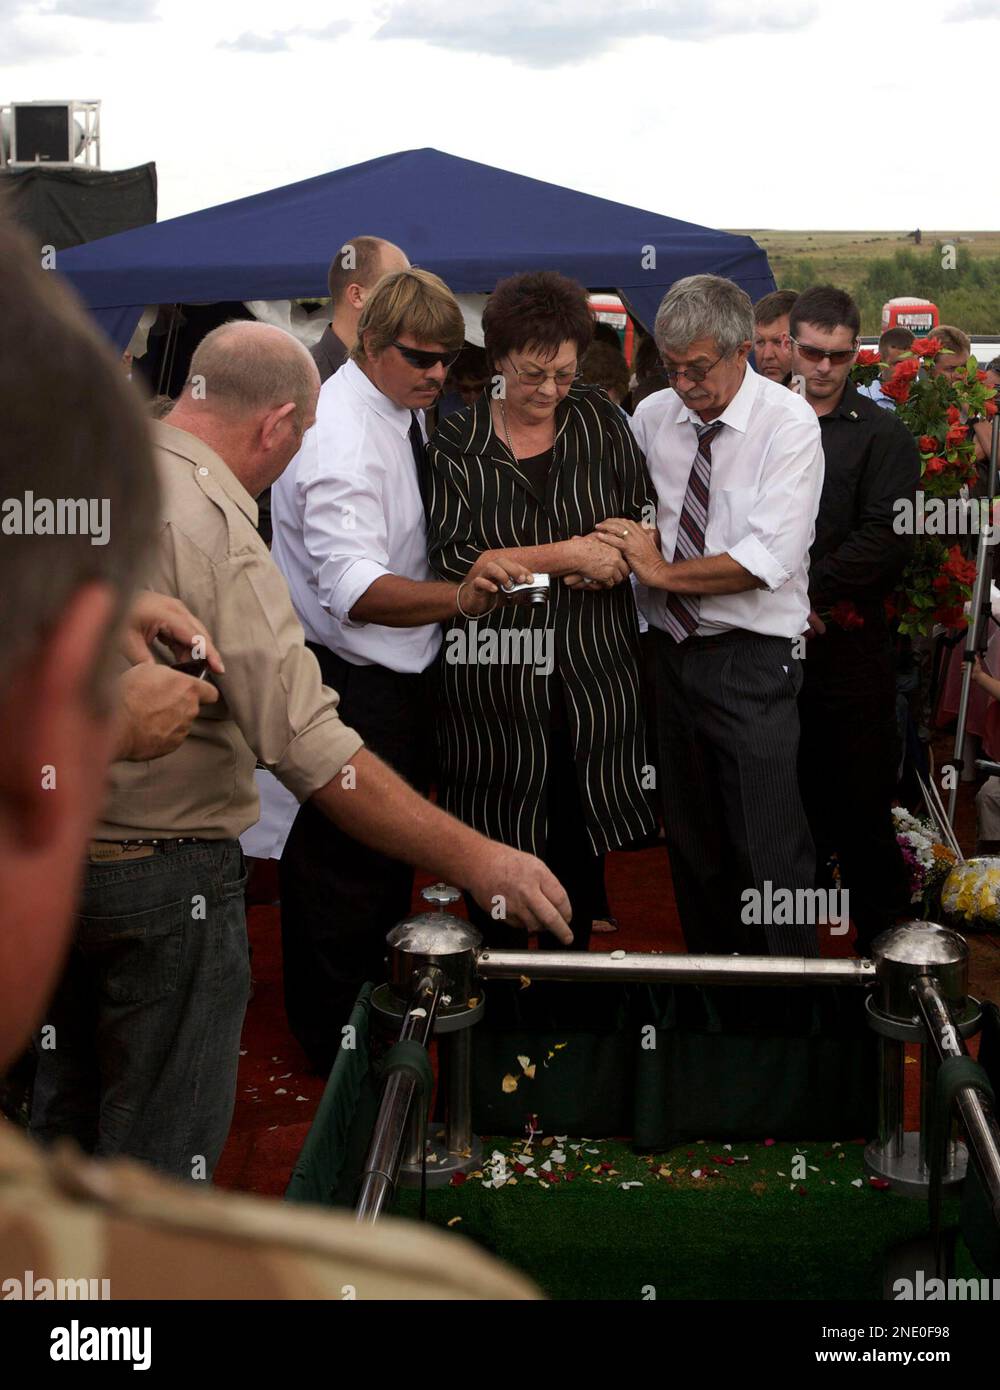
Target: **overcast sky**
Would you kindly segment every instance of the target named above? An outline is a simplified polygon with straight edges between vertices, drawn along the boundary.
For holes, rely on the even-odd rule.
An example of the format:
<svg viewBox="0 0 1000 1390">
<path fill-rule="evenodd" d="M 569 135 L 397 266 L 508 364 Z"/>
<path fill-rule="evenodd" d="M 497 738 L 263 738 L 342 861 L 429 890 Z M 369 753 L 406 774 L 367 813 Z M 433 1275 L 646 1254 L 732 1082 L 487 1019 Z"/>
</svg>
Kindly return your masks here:
<svg viewBox="0 0 1000 1390">
<path fill-rule="evenodd" d="M 982 132 L 990 85 L 1000 32 L 998 0 L 943 0 L 933 7 L 904 0 L 567 0 L 353 0 L 0 0 L 0 102 L 49 98 L 102 99 L 102 167 L 112 169 L 156 161 L 163 219 L 402 149 L 429 146 L 702 224 L 731 228 L 884 228 L 983 229 L 997 226 L 996 131 Z"/>
</svg>

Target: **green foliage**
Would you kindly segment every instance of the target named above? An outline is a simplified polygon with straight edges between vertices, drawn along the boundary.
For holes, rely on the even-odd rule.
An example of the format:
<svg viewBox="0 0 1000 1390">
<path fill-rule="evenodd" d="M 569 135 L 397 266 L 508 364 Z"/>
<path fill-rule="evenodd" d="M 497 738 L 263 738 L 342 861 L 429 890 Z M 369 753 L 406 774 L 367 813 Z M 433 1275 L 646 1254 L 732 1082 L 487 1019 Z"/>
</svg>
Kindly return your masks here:
<svg viewBox="0 0 1000 1390">
<path fill-rule="evenodd" d="M 955 268 L 944 268 L 948 260 L 941 244 L 927 250 L 901 249 L 886 257 L 861 258 L 850 262 L 817 261 L 811 256 L 793 259 L 775 257 L 774 269 L 780 288 L 801 290 L 818 283 L 833 283 L 851 292 L 860 306 L 864 336 L 878 335 L 881 330 L 881 309 L 886 300 L 904 295 L 930 299 L 938 305 L 941 323 L 953 323 L 971 335 L 995 333 L 1000 322 L 1000 256 L 974 256 L 966 244 L 955 247 Z"/>
</svg>

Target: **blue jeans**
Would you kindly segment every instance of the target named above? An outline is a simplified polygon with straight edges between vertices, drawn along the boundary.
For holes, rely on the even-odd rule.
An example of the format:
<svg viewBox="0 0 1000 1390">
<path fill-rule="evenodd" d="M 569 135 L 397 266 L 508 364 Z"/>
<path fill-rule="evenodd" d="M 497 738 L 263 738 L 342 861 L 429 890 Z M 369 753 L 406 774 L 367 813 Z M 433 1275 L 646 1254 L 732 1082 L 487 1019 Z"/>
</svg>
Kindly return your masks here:
<svg viewBox="0 0 1000 1390">
<path fill-rule="evenodd" d="M 143 860 L 88 865 L 75 937 L 64 975 L 35 1040 L 38 1061 L 30 1129 L 43 1143 L 68 1134 L 87 1152 L 103 1156 L 130 1155 L 179 1178 L 210 1178 L 228 1135 L 234 1105 L 240 1037 L 251 979 L 244 907 L 245 864 L 237 841 L 226 840 L 174 846 Z"/>
</svg>

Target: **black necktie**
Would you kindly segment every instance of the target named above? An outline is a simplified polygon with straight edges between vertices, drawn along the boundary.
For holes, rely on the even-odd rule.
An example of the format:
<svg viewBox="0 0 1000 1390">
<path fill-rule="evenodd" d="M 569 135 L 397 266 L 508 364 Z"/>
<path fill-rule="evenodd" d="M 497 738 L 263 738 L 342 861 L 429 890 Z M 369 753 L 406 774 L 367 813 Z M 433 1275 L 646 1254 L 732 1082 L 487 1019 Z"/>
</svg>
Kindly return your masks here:
<svg viewBox="0 0 1000 1390">
<path fill-rule="evenodd" d="M 409 430 L 409 438 L 416 468 L 417 478 L 422 497 L 425 497 L 426 479 L 427 474 L 426 465 L 426 449 L 418 417 L 415 411 L 411 411 L 411 424 Z"/>
</svg>

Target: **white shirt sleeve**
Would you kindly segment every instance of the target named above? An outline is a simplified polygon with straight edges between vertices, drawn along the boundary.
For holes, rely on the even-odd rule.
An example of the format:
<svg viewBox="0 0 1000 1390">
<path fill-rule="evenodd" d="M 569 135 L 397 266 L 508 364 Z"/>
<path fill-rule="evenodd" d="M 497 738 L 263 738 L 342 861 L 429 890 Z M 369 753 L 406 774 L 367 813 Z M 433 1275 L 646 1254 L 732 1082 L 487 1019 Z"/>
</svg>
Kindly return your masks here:
<svg viewBox="0 0 1000 1390">
<path fill-rule="evenodd" d="M 385 463 L 364 425 L 358 435 L 355 421 L 347 420 L 354 430 L 317 426 L 306 435 L 297 481 L 302 508 L 304 546 L 310 560 L 320 606 L 339 622 L 352 626 L 365 626 L 350 619 L 350 610 L 376 580 L 390 573 L 385 504 L 383 494 L 386 474 Z"/>
<path fill-rule="evenodd" d="M 728 548 L 729 555 L 757 578 L 772 592 L 780 588 L 806 563 L 813 538 L 824 473 L 824 462 L 819 424 L 816 419 L 792 418 L 781 423 L 770 440 L 760 479 L 758 494 L 746 519 L 746 534 Z"/>
<path fill-rule="evenodd" d="M 628 420 L 634 439 L 645 455 L 647 451 L 647 412 L 642 409 L 646 401 L 641 401 Z"/>
</svg>

